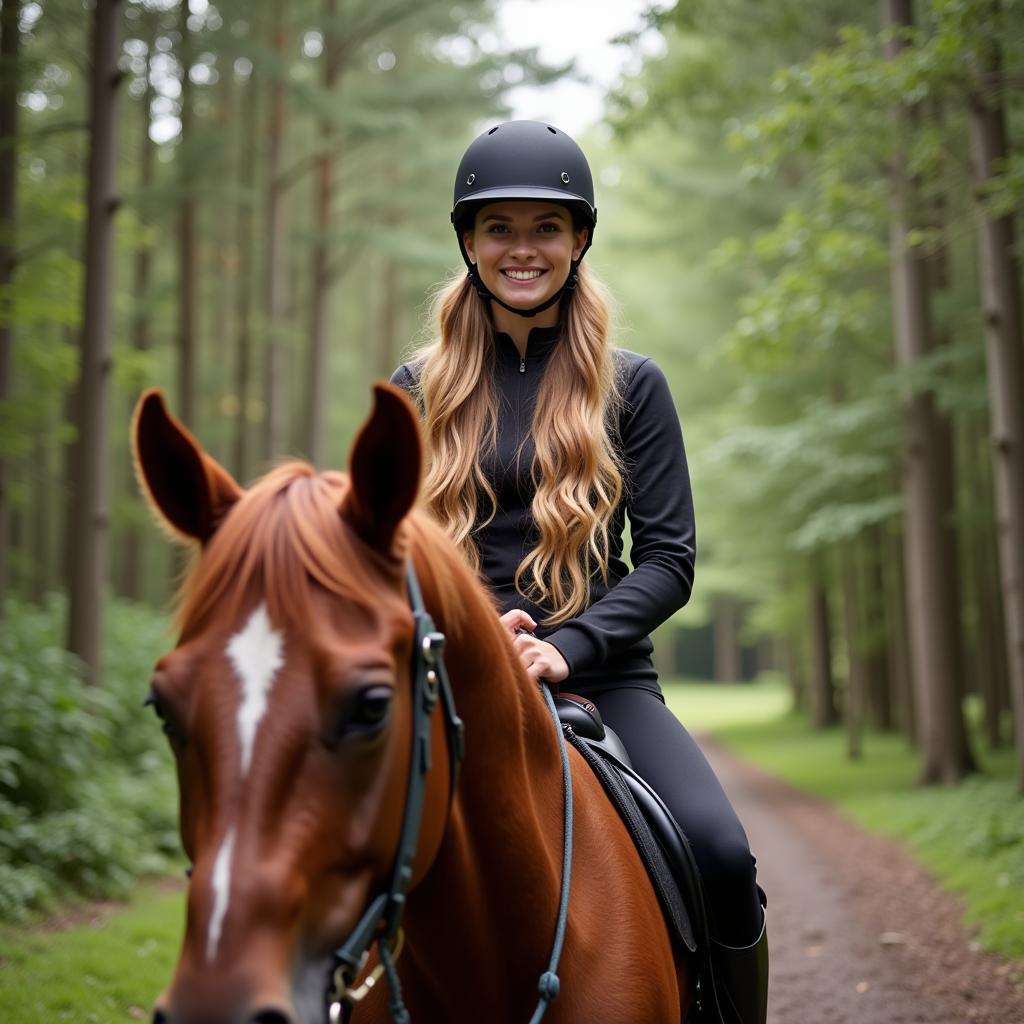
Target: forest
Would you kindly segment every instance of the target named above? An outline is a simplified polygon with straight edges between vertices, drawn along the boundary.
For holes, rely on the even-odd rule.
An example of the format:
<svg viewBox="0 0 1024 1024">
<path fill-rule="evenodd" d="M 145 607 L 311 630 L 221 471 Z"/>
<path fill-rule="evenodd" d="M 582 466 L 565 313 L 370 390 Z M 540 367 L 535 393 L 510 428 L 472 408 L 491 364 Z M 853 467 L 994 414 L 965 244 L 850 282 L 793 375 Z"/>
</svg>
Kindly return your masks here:
<svg viewBox="0 0 1024 1024">
<path fill-rule="evenodd" d="M 453 168 L 472 137 L 511 114 L 510 89 L 553 84 L 575 72 L 503 43 L 493 0 L 93 0 L 3 0 L 0 28 L 0 916 L 31 906 L 65 883 L 96 894 L 117 888 L 176 849 L 173 784 L 160 738 L 139 710 L 153 659 L 171 644 L 168 608 L 187 559 L 154 525 L 135 484 L 128 441 L 131 409 L 145 387 L 162 387 L 175 414 L 239 480 L 252 480 L 285 455 L 341 469 L 371 392 L 435 326 L 426 320 L 431 294 L 462 267 L 449 220 Z M 699 551 L 694 599 L 656 634 L 658 666 L 667 677 L 686 672 L 702 642 L 714 647 L 707 674 L 726 681 L 767 673 L 784 677 L 811 730 L 842 728 L 849 758 L 865 758 L 865 729 L 900 732 L 915 752 L 920 784 L 955 785 L 979 769 L 979 748 L 1015 751 L 1017 789 L 1024 790 L 1024 342 L 1017 219 L 1024 188 L 1024 6 L 1017 0 L 821 0 L 692 0 L 652 6 L 626 48 L 654 32 L 660 40 L 604 99 L 604 116 L 578 137 L 595 169 L 600 228 L 588 260 L 618 300 L 617 344 L 655 357 L 669 378 L 685 435 L 696 504 Z"/>
</svg>

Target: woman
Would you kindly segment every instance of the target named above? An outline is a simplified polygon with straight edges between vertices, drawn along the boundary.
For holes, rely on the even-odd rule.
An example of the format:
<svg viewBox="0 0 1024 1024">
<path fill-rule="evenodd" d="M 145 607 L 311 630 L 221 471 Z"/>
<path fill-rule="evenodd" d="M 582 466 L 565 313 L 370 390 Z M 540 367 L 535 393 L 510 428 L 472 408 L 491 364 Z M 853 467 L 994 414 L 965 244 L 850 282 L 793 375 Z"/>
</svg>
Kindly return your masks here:
<svg viewBox="0 0 1024 1024">
<path fill-rule="evenodd" d="M 762 1024 L 766 1016 L 767 954 L 764 919 L 747 839 L 717 779 L 693 740 L 664 704 L 651 656 L 650 632 L 688 601 L 693 580 L 695 532 L 688 474 L 680 428 L 665 376 L 651 359 L 609 346 L 607 295 L 582 263 L 597 225 L 592 180 L 585 156 L 569 136 L 541 122 L 513 121 L 495 127 L 472 142 L 458 169 L 451 218 L 469 272 L 438 295 L 439 339 L 391 377 L 417 399 L 423 414 L 428 462 L 423 492 L 428 506 L 490 584 L 528 675 L 587 696 L 625 744 L 635 768 L 658 791 L 686 833 L 701 870 L 713 942 L 712 956 L 720 1002 L 727 1024 Z M 622 559 L 624 517 L 630 518 L 632 572 Z"/>
</svg>

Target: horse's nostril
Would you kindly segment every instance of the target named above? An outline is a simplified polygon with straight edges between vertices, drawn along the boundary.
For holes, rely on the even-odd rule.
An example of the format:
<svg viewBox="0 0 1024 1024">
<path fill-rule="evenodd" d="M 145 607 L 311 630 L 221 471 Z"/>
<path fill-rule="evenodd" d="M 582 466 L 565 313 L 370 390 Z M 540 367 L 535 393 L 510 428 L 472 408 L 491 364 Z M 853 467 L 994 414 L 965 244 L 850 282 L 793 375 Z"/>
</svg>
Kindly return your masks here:
<svg viewBox="0 0 1024 1024">
<path fill-rule="evenodd" d="M 251 1019 L 249 1024 L 294 1024 L 294 1020 L 291 1015 L 278 1009 L 270 1008 L 259 1011 Z"/>
<path fill-rule="evenodd" d="M 152 1024 L 167 1024 L 169 1019 L 164 1010 L 158 1008 L 154 1010 L 152 1018 Z"/>
</svg>

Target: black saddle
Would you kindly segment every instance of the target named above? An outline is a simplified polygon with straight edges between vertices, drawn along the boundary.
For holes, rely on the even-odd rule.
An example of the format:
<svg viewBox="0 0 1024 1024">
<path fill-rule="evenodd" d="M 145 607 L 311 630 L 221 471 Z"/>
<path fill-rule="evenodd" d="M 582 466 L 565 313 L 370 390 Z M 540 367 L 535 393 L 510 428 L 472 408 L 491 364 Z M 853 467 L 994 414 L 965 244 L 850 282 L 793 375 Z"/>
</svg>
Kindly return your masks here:
<svg viewBox="0 0 1024 1024">
<path fill-rule="evenodd" d="M 632 837 L 656 892 L 674 943 L 695 958 L 698 965 L 696 1019 L 702 1019 L 702 990 L 713 987 L 708 964 L 710 942 L 700 874 L 687 838 L 660 797 L 632 767 L 627 751 L 618 736 L 604 724 L 595 705 L 582 696 L 562 693 L 554 698 L 566 739 L 580 754 L 595 773 Z"/>
</svg>

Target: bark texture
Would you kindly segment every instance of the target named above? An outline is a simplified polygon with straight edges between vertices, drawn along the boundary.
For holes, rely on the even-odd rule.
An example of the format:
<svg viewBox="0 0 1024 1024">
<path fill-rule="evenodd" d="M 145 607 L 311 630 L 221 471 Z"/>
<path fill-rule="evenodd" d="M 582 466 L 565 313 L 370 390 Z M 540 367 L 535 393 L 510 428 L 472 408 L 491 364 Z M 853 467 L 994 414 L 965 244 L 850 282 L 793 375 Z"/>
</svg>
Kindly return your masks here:
<svg viewBox="0 0 1024 1024">
<path fill-rule="evenodd" d="M 903 486 L 906 522 L 905 558 L 908 589 L 910 654 L 916 701 L 920 763 L 919 779 L 923 783 L 954 783 L 974 769 L 961 707 L 962 684 L 958 664 L 956 580 L 950 570 L 955 558 L 949 556 L 952 527 L 946 504 L 949 492 L 948 435 L 931 391 L 921 390 L 910 396 L 905 405 L 905 457 Z M 927 256 L 908 244 L 908 233 L 918 226 L 919 199 L 916 185 L 907 172 L 902 154 L 895 154 L 892 171 L 892 211 L 890 233 L 894 324 L 897 361 L 907 367 L 928 356 L 934 345 L 931 324 Z M 913 25 L 911 0 L 882 0 L 882 25 L 896 31 Z M 918 127 L 918 111 L 906 106 L 896 112 L 900 137 L 910 137 Z M 886 56 L 895 59 L 906 43 L 895 33 L 886 44 Z"/>
<path fill-rule="evenodd" d="M 13 335 L 11 322 L 9 293 L 15 273 L 15 233 L 17 193 L 18 75 L 20 42 L 20 0 L 8 0 L 0 11 L 0 405 L 10 397 L 11 390 Z M 9 585 L 10 515 L 7 485 L 8 471 L 7 461 L 0 457 L 0 620 L 4 619 L 5 603 Z"/>
<path fill-rule="evenodd" d="M 180 105 L 181 127 L 179 162 L 181 167 L 181 200 L 179 210 L 179 309 L 178 416 L 193 431 L 197 430 L 195 402 L 196 383 L 197 265 L 193 157 L 194 147 L 190 71 L 192 56 L 191 34 L 188 26 L 189 0 L 181 0 L 179 29 L 181 36 L 181 84 Z"/>
<path fill-rule="evenodd" d="M 1024 793 L 1024 344 L 1021 327 L 1020 271 L 1015 253 L 1015 228 L 1012 215 L 997 217 L 990 214 L 984 202 L 984 186 L 993 178 L 1009 151 L 1005 109 L 999 83 L 1002 62 L 996 33 L 988 30 L 980 58 L 979 79 L 990 84 L 975 91 L 970 106 L 972 146 L 978 195 L 979 251 L 989 385 L 999 559 L 1006 632 L 1007 661 L 1018 755 L 1018 787 Z M 998 20 L 998 4 L 991 3 L 990 16 Z"/>
<path fill-rule="evenodd" d="M 717 682 L 738 682 L 741 677 L 741 658 L 738 632 L 739 628 L 739 613 L 736 601 L 727 597 L 721 597 L 715 603 L 713 628 L 714 632 L 714 648 L 715 678 Z"/>
<path fill-rule="evenodd" d="M 328 310 L 330 294 L 329 250 L 333 208 L 336 153 L 335 128 L 329 120 L 324 119 L 319 126 L 319 146 L 314 193 L 314 227 L 315 237 L 312 256 L 312 302 L 307 371 L 305 441 L 305 455 L 314 466 L 322 467 L 326 453 L 326 405 L 329 375 L 328 346 Z M 338 42 L 337 0 L 324 0 L 325 29 L 323 90 L 327 96 L 333 93 L 339 77 L 341 49 Z"/>
<path fill-rule="evenodd" d="M 131 333 L 133 349 L 140 354 L 150 349 L 149 316 L 148 304 L 152 271 L 152 247 L 148 244 L 141 244 L 134 254 L 132 274 L 132 294 L 134 304 Z M 155 36 L 155 31 L 149 41 L 149 54 L 147 58 L 146 87 L 141 100 L 138 141 L 140 202 L 146 208 L 142 218 L 147 221 L 151 206 L 150 195 L 153 184 L 155 146 L 150 137 L 151 108 L 153 91 L 150 75 L 150 64 Z M 139 524 L 129 521 L 124 532 L 122 556 L 121 591 L 128 598 L 139 600 L 142 595 L 141 571 L 142 536 Z M 130 459 L 127 464 L 126 485 L 128 494 L 135 492 L 134 468 Z"/>
<path fill-rule="evenodd" d="M 117 204 L 115 192 L 119 87 L 121 78 L 117 65 L 120 47 L 122 6 L 120 0 L 97 0 L 93 18 L 92 67 L 90 93 L 90 144 L 87 186 L 87 219 L 85 245 L 84 313 L 81 340 L 75 490 L 71 514 L 71 585 L 68 648 L 85 662 L 89 683 L 98 682 L 100 669 L 103 587 L 106 576 L 109 525 L 108 488 L 109 404 L 112 366 L 111 333 L 113 230 Z"/>
<path fill-rule="evenodd" d="M 831 661 L 831 644 L 827 590 L 821 582 L 811 584 L 809 595 L 809 620 L 811 675 L 811 702 L 812 726 L 816 729 L 823 729 L 837 724 L 839 720 L 835 697 L 835 689 Z"/>
<path fill-rule="evenodd" d="M 283 334 L 287 303 L 288 283 L 285 190 L 281 172 L 285 130 L 285 101 L 283 75 L 287 64 L 285 15 L 286 4 L 274 4 L 273 9 L 272 44 L 277 60 L 277 69 L 271 83 L 267 162 L 268 186 L 267 206 L 268 226 L 266 260 L 266 327 L 267 333 L 265 379 L 265 457 L 271 460 L 285 453 L 288 446 L 287 422 L 288 364 Z"/>
</svg>

